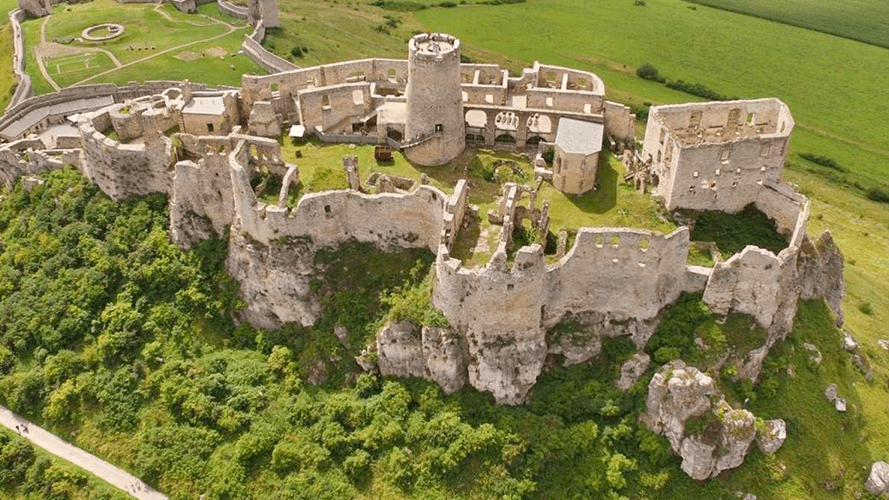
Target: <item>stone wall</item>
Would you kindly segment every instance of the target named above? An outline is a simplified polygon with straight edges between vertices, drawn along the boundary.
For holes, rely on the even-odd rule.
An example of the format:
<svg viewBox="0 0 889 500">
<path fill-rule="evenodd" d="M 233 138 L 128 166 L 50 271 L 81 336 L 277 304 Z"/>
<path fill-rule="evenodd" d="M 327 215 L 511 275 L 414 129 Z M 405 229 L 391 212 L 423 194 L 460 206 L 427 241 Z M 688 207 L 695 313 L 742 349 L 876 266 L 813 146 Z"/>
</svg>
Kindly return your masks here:
<svg viewBox="0 0 889 500">
<path fill-rule="evenodd" d="M 26 56 L 23 34 L 21 26 L 21 22 L 26 18 L 26 13 L 19 8 L 9 12 L 9 20 L 13 30 L 13 39 L 14 51 L 12 55 L 13 61 L 13 70 L 16 78 L 17 86 L 12 97 L 7 105 L 7 110 L 15 106 L 29 97 L 33 96 L 33 91 L 31 77 L 25 72 Z"/>
<path fill-rule="evenodd" d="M 244 7 L 234 4 L 225 0 L 217 0 L 217 5 L 220 11 L 231 16 L 246 20 L 248 19 L 248 9 Z"/>
<path fill-rule="evenodd" d="M 605 101 L 604 106 L 604 122 L 606 134 L 616 141 L 623 144 L 626 147 L 635 147 L 635 127 L 636 117 L 628 106 L 609 101 Z"/>
<path fill-rule="evenodd" d="M 13 190 L 16 181 L 21 177 L 29 175 L 36 175 L 48 170 L 60 169 L 69 165 L 80 166 L 79 150 L 73 149 L 67 149 L 45 150 L 42 141 L 38 139 L 22 139 L 8 144 L 0 145 L 0 178 L 7 189 Z"/>
<path fill-rule="evenodd" d="M 255 29 L 250 35 L 246 35 L 241 47 L 246 54 L 265 70 L 271 73 L 276 73 L 298 69 L 299 67 L 265 49 L 261 44 L 265 37 L 266 28 L 263 20 L 255 25 Z M 224 0 L 219 0 L 220 9 Z"/>
<path fill-rule="evenodd" d="M 90 121 L 82 120 L 78 125 L 82 140 L 84 160 L 81 166 L 82 172 L 106 194 L 115 201 L 132 196 L 138 196 L 154 193 L 170 194 L 172 190 L 172 173 L 169 167 L 175 163 L 170 139 L 157 133 L 146 135 L 144 144 L 125 144 L 112 140 L 96 129 Z"/>
</svg>

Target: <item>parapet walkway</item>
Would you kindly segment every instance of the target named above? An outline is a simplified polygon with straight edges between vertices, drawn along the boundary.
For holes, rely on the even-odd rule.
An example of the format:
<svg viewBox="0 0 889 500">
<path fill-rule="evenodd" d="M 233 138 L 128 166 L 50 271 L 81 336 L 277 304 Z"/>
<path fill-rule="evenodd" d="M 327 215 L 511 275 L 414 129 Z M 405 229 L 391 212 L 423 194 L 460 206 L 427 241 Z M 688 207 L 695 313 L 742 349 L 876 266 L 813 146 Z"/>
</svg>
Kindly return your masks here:
<svg viewBox="0 0 889 500">
<path fill-rule="evenodd" d="M 56 456 L 66 460 L 80 467 L 140 500 L 168 500 L 167 496 L 155 490 L 134 476 L 65 441 L 25 419 L 17 415 L 4 406 L 0 406 L 0 424 L 18 433 L 29 440 L 33 444 Z"/>
</svg>

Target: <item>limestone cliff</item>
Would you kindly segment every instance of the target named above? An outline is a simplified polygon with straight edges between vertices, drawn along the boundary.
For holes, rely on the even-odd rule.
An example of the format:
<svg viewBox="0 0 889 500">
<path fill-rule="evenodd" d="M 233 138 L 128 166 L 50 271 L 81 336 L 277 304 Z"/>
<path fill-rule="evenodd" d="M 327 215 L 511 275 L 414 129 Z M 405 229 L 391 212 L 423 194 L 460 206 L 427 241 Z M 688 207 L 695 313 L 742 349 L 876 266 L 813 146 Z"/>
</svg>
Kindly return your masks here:
<svg viewBox="0 0 889 500">
<path fill-rule="evenodd" d="M 646 402 L 646 411 L 639 419 L 653 431 L 667 437 L 674 452 L 682 457 L 681 469 L 694 479 L 701 480 L 717 476 L 721 471 L 741 465 L 754 440 L 758 439 L 764 453 L 773 453 L 782 445 L 786 435 L 784 422 L 779 420 L 757 425 L 757 420 L 751 412 L 743 409 L 734 409 L 720 397 L 711 377 L 678 360 L 664 366 L 654 376 L 649 384 L 649 392 Z"/>
</svg>

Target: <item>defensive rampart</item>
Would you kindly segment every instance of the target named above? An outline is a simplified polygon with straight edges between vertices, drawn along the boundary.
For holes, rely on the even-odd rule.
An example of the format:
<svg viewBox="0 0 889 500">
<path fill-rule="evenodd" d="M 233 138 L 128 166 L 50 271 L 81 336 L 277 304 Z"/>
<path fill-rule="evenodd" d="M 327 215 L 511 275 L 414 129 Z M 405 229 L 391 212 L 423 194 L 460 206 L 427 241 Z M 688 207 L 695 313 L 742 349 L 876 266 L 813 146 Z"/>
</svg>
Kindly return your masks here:
<svg viewBox="0 0 889 500">
<path fill-rule="evenodd" d="M 21 23 L 26 17 L 26 13 L 20 9 L 16 9 L 8 13 L 10 22 L 13 29 L 13 70 L 16 78 L 17 86 L 7 106 L 8 110 L 29 97 L 33 96 L 33 91 L 31 77 L 25 72 L 26 54 L 24 44 L 24 40 Z"/>
</svg>

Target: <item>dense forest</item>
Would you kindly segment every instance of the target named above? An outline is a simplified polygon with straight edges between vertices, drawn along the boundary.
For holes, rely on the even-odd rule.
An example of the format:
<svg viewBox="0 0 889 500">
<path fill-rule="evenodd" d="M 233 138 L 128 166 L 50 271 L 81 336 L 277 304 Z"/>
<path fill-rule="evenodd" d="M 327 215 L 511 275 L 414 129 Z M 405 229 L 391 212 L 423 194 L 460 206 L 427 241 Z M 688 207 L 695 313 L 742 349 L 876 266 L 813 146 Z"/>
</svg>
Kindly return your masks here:
<svg viewBox="0 0 889 500">
<path fill-rule="evenodd" d="M 672 359 L 697 360 L 696 331 L 717 343 L 732 339 L 732 329 L 755 330 L 743 316 L 719 324 L 698 296 L 686 296 L 667 310 L 647 349 L 656 361 L 648 375 L 625 394 L 613 386 L 620 366 L 636 349 L 629 340 L 605 339 L 602 354 L 593 363 L 564 368 L 554 359 L 533 390 L 529 404 L 517 407 L 499 406 L 487 395 L 468 388 L 446 397 L 436 385 L 422 380 L 390 379 L 362 371 L 353 358 L 387 319 L 442 322 L 430 304 L 431 254 L 423 250 L 388 254 L 358 242 L 317 254 L 316 264 L 325 277 L 315 287 L 325 309 L 311 329 L 293 325 L 274 331 L 260 331 L 234 321 L 244 304 L 237 298 L 237 285 L 224 272 L 226 241 L 209 241 L 185 252 L 169 241 L 167 199 L 156 195 L 115 204 L 72 168 L 43 175 L 44 183 L 28 191 L 20 184 L 0 201 L 0 396 L 5 405 L 151 483 L 172 498 L 392 498 L 680 498 L 693 488 L 699 498 L 726 498 L 734 493 L 721 479 L 698 484 L 681 472 L 666 440 L 638 424 L 652 370 Z M 748 399 L 764 418 L 777 417 L 788 382 L 786 368 L 795 354 L 790 346 L 806 336 L 837 336 L 824 305 L 803 302 L 800 313 L 809 317 L 767 361 L 761 384 L 737 383 L 725 372 L 719 384 L 734 405 Z M 751 483 L 774 483 L 775 458 L 753 451 L 739 473 Z M 23 486 L 23 474 L 3 473 L 0 492 L 43 499 L 38 490 Z M 74 498 L 60 488 L 55 498 Z M 794 416 L 782 415 L 796 431 Z"/>
</svg>

